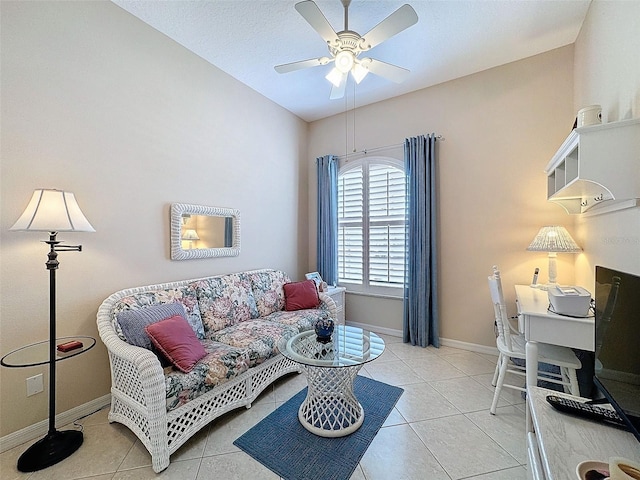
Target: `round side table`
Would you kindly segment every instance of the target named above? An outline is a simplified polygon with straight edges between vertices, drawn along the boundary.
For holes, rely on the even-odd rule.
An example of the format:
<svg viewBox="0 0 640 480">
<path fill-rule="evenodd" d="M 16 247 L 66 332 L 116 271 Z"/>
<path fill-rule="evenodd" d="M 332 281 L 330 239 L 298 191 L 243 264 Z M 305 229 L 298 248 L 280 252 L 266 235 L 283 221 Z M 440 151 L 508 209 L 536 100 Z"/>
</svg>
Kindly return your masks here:
<svg viewBox="0 0 640 480">
<path fill-rule="evenodd" d="M 31 472 L 43 469 L 55 464 L 69 456 L 83 444 L 83 435 L 81 431 L 75 430 L 68 430 L 60 431 L 55 429 L 55 409 L 51 406 L 55 400 L 55 389 L 50 385 L 50 426 L 48 434 L 29 447 L 19 458 L 17 464 L 18 470 L 22 472 Z M 55 369 L 55 364 L 51 362 L 51 343 L 49 339 L 19 348 L 3 356 L 0 360 L 0 365 L 11 368 L 22 368 L 48 364 Z M 95 346 L 96 342 L 95 338 L 87 336 L 75 336 L 56 338 L 56 345 L 73 341 L 81 342 L 82 346 L 67 352 L 56 350 L 55 363 L 82 354 Z"/>
</svg>

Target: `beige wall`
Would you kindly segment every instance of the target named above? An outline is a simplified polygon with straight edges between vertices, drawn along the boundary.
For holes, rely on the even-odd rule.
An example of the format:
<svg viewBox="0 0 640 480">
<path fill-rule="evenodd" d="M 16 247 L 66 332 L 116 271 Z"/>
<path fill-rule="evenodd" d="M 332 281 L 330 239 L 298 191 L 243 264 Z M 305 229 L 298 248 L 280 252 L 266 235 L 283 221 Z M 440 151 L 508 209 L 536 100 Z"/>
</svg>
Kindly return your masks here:
<svg viewBox="0 0 640 480">
<path fill-rule="evenodd" d="M 2 115 L 1 148 L 1 262 L 0 353 L 4 354 L 20 346 L 48 338 L 48 275 L 44 265 L 46 257 L 45 233 L 8 232 L 36 188 L 57 188 L 72 191 L 97 233 L 59 234 L 59 238 L 70 244 L 83 243 L 83 253 L 61 253 L 58 275 L 58 333 L 97 335 L 95 317 L 98 306 L 111 292 L 127 287 L 263 267 L 282 268 L 298 279 L 307 271 L 307 198 L 306 123 L 181 47 L 110 2 L 1 2 Z M 169 259 L 169 206 L 172 201 L 240 209 L 242 224 L 242 249 L 239 257 L 175 262 Z M 101 344 L 82 356 L 58 364 L 58 412 L 62 412 L 109 393 L 110 381 L 106 349 Z M 45 367 L 16 369 L 0 368 L 0 437 L 47 418 L 47 392 L 26 398 L 25 378 L 43 372 L 47 378 Z"/>
<path fill-rule="evenodd" d="M 597 1 L 592 2 L 587 18 L 575 45 L 575 66 L 574 111 L 588 105 L 599 104 L 603 107 L 603 121 L 613 121 L 640 117 L 640 6 L 638 1 Z M 576 263 L 576 278 L 578 283 L 594 291 L 594 265 L 601 265 L 640 275 L 640 208 L 627 210 L 591 217 L 577 218 L 577 239 L 585 250 L 585 255 L 579 257 Z"/>
<path fill-rule="evenodd" d="M 97 335 L 94 316 L 99 304 L 112 291 L 131 286 L 269 266 L 283 268 L 296 277 L 315 269 L 315 156 L 345 152 L 345 119 L 343 114 L 308 125 L 229 77 L 109 2 L 2 2 L 1 7 L 1 81 L 0 354 L 47 336 L 48 290 L 44 234 L 8 232 L 36 187 L 59 188 L 74 191 L 96 234 L 61 234 L 60 239 L 85 245 L 82 253 L 61 253 L 58 280 L 58 333 Z M 546 279 L 547 256 L 524 250 L 541 224 L 565 224 L 586 250 L 582 255 L 559 257 L 559 281 L 592 287 L 592 266 L 597 263 L 640 273 L 640 214 L 639 209 L 584 219 L 571 216 L 545 200 L 546 181 L 542 170 L 568 132 L 578 108 L 598 102 L 609 120 L 640 116 L 640 66 L 632 55 L 640 49 L 640 2 L 593 2 L 575 48 L 568 47 L 356 110 L 355 149 L 401 143 L 405 137 L 434 131 L 446 137 L 439 145 L 441 337 L 477 344 L 492 345 L 491 307 L 487 299 L 486 277 L 495 262 L 502 268 L 505 284 L 528 283 L 536 265 Z M 242 254 L 237 258 L 170 262 L 168 208 L 171 201 L 238 208 L 242 215 Z M 110 381 L 105 349 L 99 345 L 79 358 L 59 363 L 59 412 L 108 394 Z M 47 369 L 0 369 L 0 437 L 47 418 L 47 393 L 26 398 L 25 378 Z M 401 302 L 347 295 L 348 319 L 400 331 Z M 347 118 L 348 151 L 353 150 L 352 111 Z"/>
<path fill-rule="evenodd" d="M 539 226 L 558 223 L 566 226 L 585 251 L 577 255 L 559 255 L 559 282 L 581 284 L 593 292 L 595 264 L 640 274 L 640 208 L 590 217 L 569 216 L 559 207 L 546 202 L 544 167 L 569 132 L 577 111 L 587 105 L 602 104 L 604 121 L 640 117 L 640 63 L 636 60 L 640 46 L 640 2 L 595 0 L 592 4 L 575 46 L 561 49 L 356 110 L 355 150 L 399 143 L 407 136 L 435 131 L 446 138 L 440 145 L 440 258 L 441 337 L 480 345 L 492 345 L 494 341 L 488 325 L 492 314 L 486 299 L 485 277 L 494 262 L 502 269 L 505 285 L 529 282 L 534 267 L 541 267 L 541 282 L 548 278 L 546 255 L 524 251 Z M 314 122 L 310 129 L 309 159 L 328 153 L 342 154 L 353 151 L 353 110 L 347 116 L 341 115 Z M 354 321 L 401 331 L 401 301 L 378 299 L 372 300 L 347 294 L 347 316 Z M 309 217 L 315 219 L 315 173 L 310 171 Z M 315 265 L 315 220 L 310 223 L 310 269 Z M 512 310 L 513 292 L 507 286 L 506 295 Z M 348 142 L 345 147 L 345 126 Z"/>
<path fill-rule="evenodd" d="M 445 140 L 439 143 L 439 270 L 441 338 L 495 347 L 491 306 L 486 279 L 495 263 L 502 269 L 508 300 L 513 301 L 513 284 L 530 282 L 535 266 L 541 267 L 541 279 L 547 279 L 547 255 L 524 251 L 542 225 L 560 223 L 571 227 L 573 221 L 561 208 L 546 201 L 546 178 L 542 169 L 569 132 L 573 123 L 572 78 L 573 47 L 570 46 L 362 108 L 356 110 L 356 150 L 401 143 L 405 137 L 432 132 L 443 135 Z M 395 300 L 374 300 L 349 294 L 346 299 L 348 320 L 401 330 L 402 302 Z M 344 114 L 311 123 L 309 142 L 309 160 L 326 153 L 345 154 Z M 310 199 L 309 203 L 311 268 L 315 262 L 315 171 L 310 171 Z M 573 281 L 573 258 L 560 255 L 559 260 L 559 281 L 569 283 Z M 349 144 L 346 151 L 353 151 L 352 136 L 353 112 L 349 111 L 347 120 Z"/>
</svg>

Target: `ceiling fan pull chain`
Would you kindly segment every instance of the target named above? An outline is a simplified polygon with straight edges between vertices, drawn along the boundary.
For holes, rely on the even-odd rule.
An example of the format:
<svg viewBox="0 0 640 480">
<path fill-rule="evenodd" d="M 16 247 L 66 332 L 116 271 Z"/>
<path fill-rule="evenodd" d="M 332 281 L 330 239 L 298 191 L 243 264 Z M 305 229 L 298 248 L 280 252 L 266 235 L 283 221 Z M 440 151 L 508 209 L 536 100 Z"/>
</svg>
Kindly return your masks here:
<svg viewBox="0 0 640 480">
<path fill-rule="evenodd" d="M 356 82 L 353 82 L 353 153 L 357 152 L 356 151 Z"/>
<path fill-rule="evenodd" d="M 345 95 L 344 98 L 344 103 L 345 125 L 345 161 L 347 161 L 348 155 L 348 102 L 347 95 Z"/>
</svg>

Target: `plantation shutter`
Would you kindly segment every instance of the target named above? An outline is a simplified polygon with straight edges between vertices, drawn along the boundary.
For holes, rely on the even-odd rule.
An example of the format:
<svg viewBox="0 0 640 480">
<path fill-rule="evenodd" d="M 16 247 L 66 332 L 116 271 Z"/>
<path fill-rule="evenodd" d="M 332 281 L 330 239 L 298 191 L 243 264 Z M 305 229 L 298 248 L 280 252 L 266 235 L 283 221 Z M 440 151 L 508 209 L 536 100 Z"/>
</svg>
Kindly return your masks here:
<svg viewBox="0 0 640 480">
<path fill-rule="evenodd" d="M 364 193 L 363 168 L 359 167 L 351 170 L 339 176 L 338 183 L 338 278 L 343 282 L 362 284 L 363 280 L 364 236 L 363 230 L 364 206 L 363 197 Z"/>
<path fill-rule="evenodd" d="M 402 286 L 404 282 L 405 221 L 405 175 L 401 170 L 385 165 L 371 165 L 369 172 L 369 281 L 371 285 Z"/>
<path fill-rule="evenodd" d="M 405 238 L 405 175 L 402 169 L 385 163 L 365 163 L 340 173 L 338 183 L 338 276 L 341 283 L 357 286 L 356 291 L 372 292 L 377 288 L 400 287 L 404 286 Z"/>
</svg>

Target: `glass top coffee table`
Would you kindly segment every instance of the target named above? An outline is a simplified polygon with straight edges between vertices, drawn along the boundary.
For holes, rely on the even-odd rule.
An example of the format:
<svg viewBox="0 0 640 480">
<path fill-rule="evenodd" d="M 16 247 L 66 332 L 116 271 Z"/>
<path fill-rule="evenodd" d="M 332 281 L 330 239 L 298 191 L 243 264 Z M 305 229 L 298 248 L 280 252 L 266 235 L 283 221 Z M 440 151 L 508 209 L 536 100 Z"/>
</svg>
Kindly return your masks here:
<svg viewBox="0 0 640 480">
<path fill-rule="evenodd" d="M 353 383 L 361 366 L 379 357 L 385 349 L 384 341 L 374 333 L 356 327 L 337 325 L 329 342 L 323 343 L 317 341 L 315 330 L 304 331 L 289 339 L 283 339 L 278 346 L 281 353 L 291 360 L 300 364 L 308 382 L 307 396 L 299 408 L 298 417 L 304 428 L 317 435 L 325 437 L 340 437 L 353 433 L 362 425 L 364 418 L 364 411 L 354 394 Z"/>
</svg>

